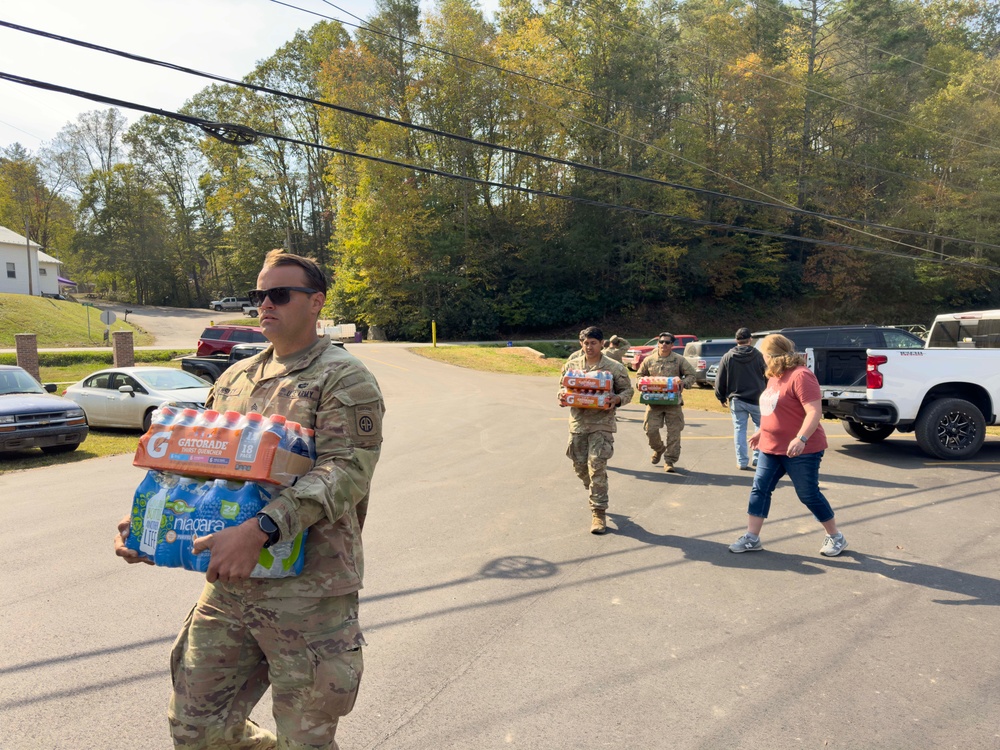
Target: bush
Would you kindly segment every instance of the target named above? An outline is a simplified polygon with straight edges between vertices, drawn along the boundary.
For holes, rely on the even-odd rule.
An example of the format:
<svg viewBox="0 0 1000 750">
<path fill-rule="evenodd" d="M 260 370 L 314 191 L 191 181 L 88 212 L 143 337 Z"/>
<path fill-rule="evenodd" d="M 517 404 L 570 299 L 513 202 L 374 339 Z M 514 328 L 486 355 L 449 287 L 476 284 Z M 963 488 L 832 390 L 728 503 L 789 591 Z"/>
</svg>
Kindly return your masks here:
<svg viewBox="0 0 1000 750">
<path fill-rule="evenodd" d="M 64 351 L 60 352 L 39 352 L 39 366 L 44 367 L 58 367 L 89 363 L 109 366 L 113 365 L 113 355 L 111 351 Z M 191 350 L 141 350 L 135 352 L 135 362 L 141 363 L 166 362 L 181 356 L 187 356 L 192 354 Z M 7 365 L 17 365 L 16 355 L 12 353 L 0 353 L 0 364 Z"/>
</svg>

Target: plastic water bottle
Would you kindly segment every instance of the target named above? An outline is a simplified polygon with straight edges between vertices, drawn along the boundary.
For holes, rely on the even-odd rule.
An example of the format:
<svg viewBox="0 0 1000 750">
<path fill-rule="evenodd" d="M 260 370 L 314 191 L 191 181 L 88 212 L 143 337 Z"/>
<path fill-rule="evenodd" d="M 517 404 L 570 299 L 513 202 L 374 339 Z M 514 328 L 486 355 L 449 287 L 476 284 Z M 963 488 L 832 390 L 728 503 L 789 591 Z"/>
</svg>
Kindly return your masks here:
<svg viewBox="0 0 1000 750">
<path fill-rule="evenodd" d="M 226 411 L 223 416 L 223 420 L 222 427 L 234 430 L 239 430 L 245 422 L 244 416 L 240 413 L 236 411 Z"/>
<path fill-rule="evenodd" d="M 289 433 L 290 452 L 300 455 L 308 457 L 309 451 L 304 429 L 298 422 L 287 422 L 287 426 Z"/>
<path fill-rule="evenodd" d="M 163 405 L 153 412 L 151 419 L 151 425 L 160 428 L 171 427 L 178 418 L 180 411 L 175 407 L 168 405 Z"/>
<path fill-rule="evenodd" d="M 199 411 L 191 408 L 184 408 L 178 416 L 174 424 L 176 426 L 188 426 L 194 424 L 199 415 Z"/>
<path fill-rule="evenodd" d="M 311 428 L 303 428 L 304 443 L 307 451 L 307 454 L 311 460 L 315 461 L 317 456 L 315 442 L 315 431 Z"/>
<path fill-rule="evenodd" d="M 290 450 L 289 440 L 290 438 L 286 417 L 277 414 L 270 416 L 264 426 L 265 431 L 270 432 L 278 436 L 279 440 L 278 447 L 286 450 Z"/>
<path fill-rule="evenodd" d="M 236 461 L 244 463 L 253 463 L 256 457 L 264 427 L 264 418 L 260 413 L 251 412 L 246 415 L 246 422 L 242 427 L 240 439 L 236 455 Z"/>
</svg>

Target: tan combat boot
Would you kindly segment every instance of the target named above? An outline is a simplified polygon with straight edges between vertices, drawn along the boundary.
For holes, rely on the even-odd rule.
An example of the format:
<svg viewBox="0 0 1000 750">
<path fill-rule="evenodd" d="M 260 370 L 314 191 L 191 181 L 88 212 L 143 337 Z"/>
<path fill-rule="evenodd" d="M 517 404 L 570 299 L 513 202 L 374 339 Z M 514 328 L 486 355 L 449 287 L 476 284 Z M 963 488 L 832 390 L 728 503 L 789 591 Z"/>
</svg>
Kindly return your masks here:
<svg viewBox="0 0 1000 750">
<path fill-rule="evenodd" d="M 651 463 L 655 465 L 659 462 L 664 452 L 663 450 L 653 450 L 651 458 Z"/>
<path fill-rule="evenodd" d="M 604 534 L 606 531 L 606 512 L 602 509 L 592 509 L 592 524 L 590 530 L 592 534 Z"/>
</svg>

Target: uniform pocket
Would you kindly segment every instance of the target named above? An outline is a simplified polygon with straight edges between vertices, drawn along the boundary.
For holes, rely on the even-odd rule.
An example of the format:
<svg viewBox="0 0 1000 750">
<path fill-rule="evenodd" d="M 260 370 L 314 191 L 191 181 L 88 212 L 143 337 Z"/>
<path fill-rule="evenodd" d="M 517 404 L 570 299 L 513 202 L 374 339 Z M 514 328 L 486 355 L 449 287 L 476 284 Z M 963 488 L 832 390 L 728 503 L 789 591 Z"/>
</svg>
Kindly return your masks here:
<svg viewBox="0 0 1000 750">
<path fill-rule="evenodd" d="M 334 719 L 348 714 L 353 709 L 357 696 L 363 671 L 362 647 L 365 643 L 358 621 L 352 620 L 332 631 L 304 635 L 314 669 L 312 712 Z"/>
</svg>

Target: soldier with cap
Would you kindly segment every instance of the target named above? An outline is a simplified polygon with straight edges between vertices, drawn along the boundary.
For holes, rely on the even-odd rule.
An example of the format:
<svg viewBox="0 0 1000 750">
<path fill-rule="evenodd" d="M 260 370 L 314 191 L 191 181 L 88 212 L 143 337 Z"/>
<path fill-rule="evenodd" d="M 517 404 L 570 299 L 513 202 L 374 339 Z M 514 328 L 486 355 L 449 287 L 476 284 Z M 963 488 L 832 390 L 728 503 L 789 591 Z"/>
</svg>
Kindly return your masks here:
<svg viewBox="0 0 1000 750">
<path fill-rule="evenodd" d="M 592 326 L 581 331 L 579 337 L 581 349 L 569 357 L 562 369 L 563 375 L 572 370 L 582 371 L 586 373 L 607 372 L 613 376 L 613 406 L 607 410 L 570 407 L 567 455 L 573 463 L 574 469 L 586 489 L 590 490 L 590 505 L 592 513 L 591 534 L 603 534 L 606 530 L 606 512 L 609 504 L 608 493 L 607 461 L 612 457 L 616 427 L 615 412 L 618 407 L 632 402 L 633 389 L 625 366 L 602 353 L 603 334 L 599 328 Z M 560 391 L 559 405 L 566 407 Z"/>
<path fill-rule="evenodd" d="M 610 358 L 620 363 L 623 361 L 623 357 L 631 345 L 629 341 L 616 335 L 612 335 L 609 340 L 607 345 L 604 350 L 604 354 Z"/>
<path fill-rule="evenodd" d="M 281 415 L 315 430 L 317 460 L 313 468 L 292 486 L 275 493 L 260 514 L 244 523 L 195 539 L 194 551 L 211 550 L 206 586 L 177 638 L 171 656 L 173 691 L 168 716 L 174 747 L 203 750 L 227 748 L 300 750 L 337 747 L 335 735 L 339 719 L 353 709 L 363 669 L 361 648 L 365 643 L 358 621 L 358 595 L 363 576 L 362 530 L 367 511 L 370 484 L 380 453 L 384 404 L 377 381 L 360 361 L 325 336 L 317 336 L 315 325 L 326 298 L 327 278 L 314 260 L 274 249 L 267 256 L 250 298 L 259 308 L 261 329 L 272 344 L 264 352 L 229 367 L 215 383 L 206 406 L 213 409 Z M 298 534 L 308 528 L 304 569 L 298 577 L 274 579 L 249 578 L 262 549 Z M 249 719 L 250 712 L 270 686 L 277 737 Z M 129 563 L 149 562 L 124 546 L 130 528 L 128 516 L 119 524 L 114 550 Z"/>
<path fill-rule="evenodd" d="M 766 363 L 762 354 L 752 344 L 751 331 L 746 327 L 741 327 L 736 332 L 737 345 L 723 356 L 718 366 L 714 392 L 722 405 L 729 407 L 734 427 L 734 439 L 737 462 L 739 470 L 749 470 L 755 468 L 760 452 L 755 448 L 751 458 L 747 449 L 747 436 L 748 418 L 758 430 L 760 426 L 759 398 L 768 384 L 765 375 Z"/>
<path fill-rule="evenodd" d="M 677 405 L 647 405 L 643 426 L 652 452 L 651 461 L 655 466 L 663 456 L 665 472 L 674 472 L 681 453 L 681 432 L 684 428 L 683 405 L 682 395 Z M 657 351 L 642 361 L 636 377 L 671 377 L 680 379 L 681 389 L 690 386 L 696 374 L 694 367 L 683 357 L 672 350 L 675 339 L 671 332 L 661 332 L 657 338 Z M 665 442 L 660 433 L 660 428 L 665 428 Z"/>
</svg>

